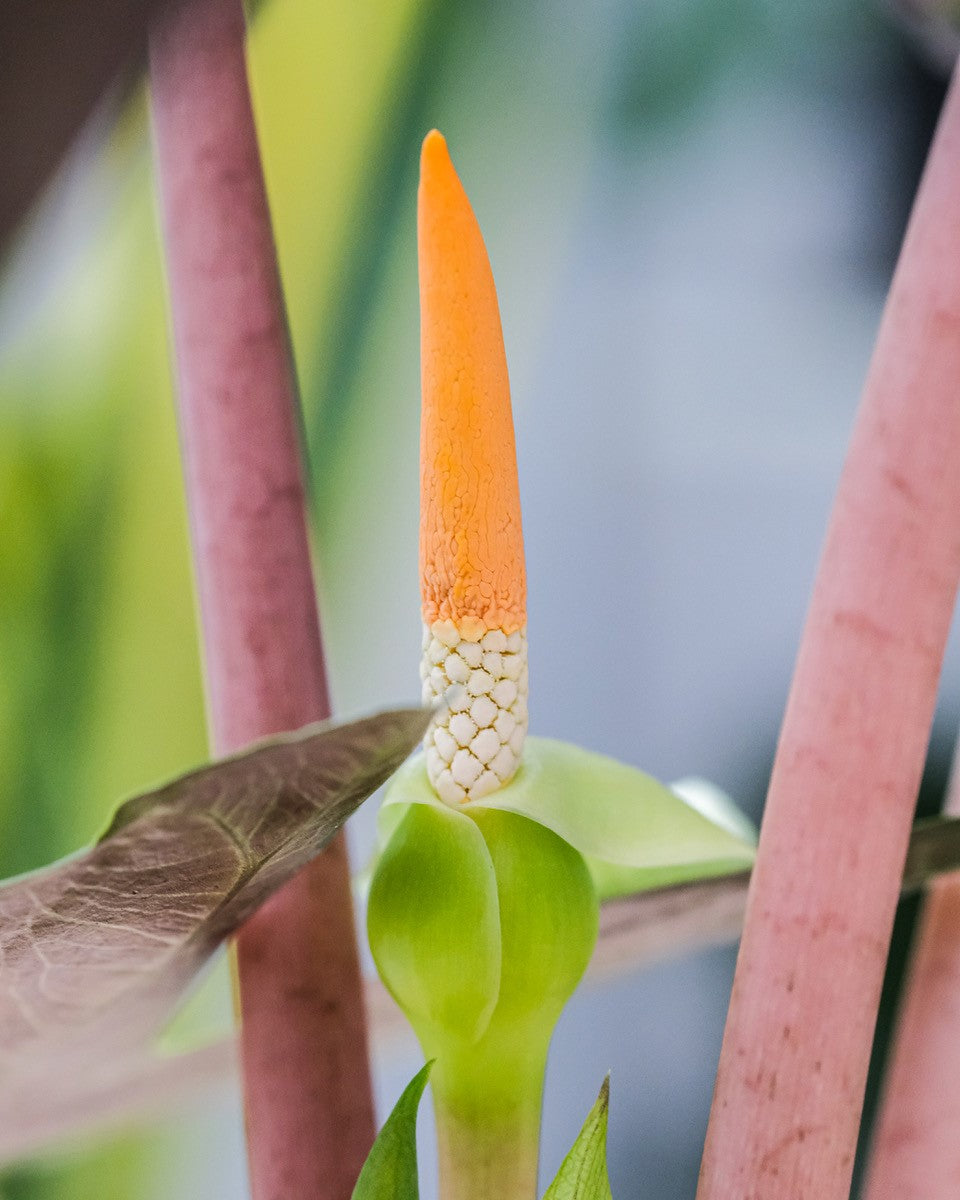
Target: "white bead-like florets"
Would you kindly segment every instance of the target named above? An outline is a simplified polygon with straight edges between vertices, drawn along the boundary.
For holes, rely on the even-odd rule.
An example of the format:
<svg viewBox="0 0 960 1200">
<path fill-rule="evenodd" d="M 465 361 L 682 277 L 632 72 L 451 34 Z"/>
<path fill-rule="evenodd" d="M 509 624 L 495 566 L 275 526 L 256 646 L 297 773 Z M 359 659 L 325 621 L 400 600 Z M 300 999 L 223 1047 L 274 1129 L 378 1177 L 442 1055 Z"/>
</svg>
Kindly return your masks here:
<svg viewBox="0 0 960 1200">
<path fill-rule="evenodd" d="M 528 723 L 527 703 L 528 683 L 526 630 L 506 634 L 501 630 L 469 629 L 462 633 L 451 620 L 443 620 L 425 628 L 421 664 L 424 704 L 444 699 L 448 705 L 429 728 L 425 741 L 427 773 L 441 800 L 454 805 L 490 794 L 509 780 L 518 768 Z"/>
</svg>

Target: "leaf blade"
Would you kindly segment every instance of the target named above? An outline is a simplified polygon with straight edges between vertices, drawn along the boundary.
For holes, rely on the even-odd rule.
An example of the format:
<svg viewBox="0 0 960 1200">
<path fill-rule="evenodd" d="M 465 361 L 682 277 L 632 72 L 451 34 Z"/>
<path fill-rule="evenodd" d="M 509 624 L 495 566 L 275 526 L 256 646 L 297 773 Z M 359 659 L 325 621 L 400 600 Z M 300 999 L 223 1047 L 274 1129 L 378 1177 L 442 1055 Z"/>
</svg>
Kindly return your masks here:
<svg viewBox="0 0 960 1200">
<path fill-rule="evenodd" d="M 315 727 L 259 745 L 247 753 L 196 772 L 124 806 L 106 834 L 91 850 L 0 886 L 0 1128 L 29 1127 L 30 1106 L 40 1104 L 54 1079 L 62 1102 L 64 1088 L 95 1089 L 118 1083 L 142 1060 L 145 1047 L 187 983 L 222 940 L 328 842 L 359 803 L 395 770 L 423 734 L 430 715 L 422 710 L 396 710 L 347 724 Z"/>
<path fill-rule="evenodd" d="M 571 1149 L 563 1161 L 556 1176 L 544 1196 L 543 1200 L 612 1200 L 606 1161 L 606 1148 L 609 1102 L 609 1074 L 603 1082 L 599 1095 Z"/>
<path fill-rule="evenodd" d="M 419 1200 L 416 1136 L 416 1126 L 419 1104 L 433 1064 L 432 1059 L 417 1074 L 404 1090 L 380 1131 L 358 1178 L 350 1200 Z"/>
</svg>

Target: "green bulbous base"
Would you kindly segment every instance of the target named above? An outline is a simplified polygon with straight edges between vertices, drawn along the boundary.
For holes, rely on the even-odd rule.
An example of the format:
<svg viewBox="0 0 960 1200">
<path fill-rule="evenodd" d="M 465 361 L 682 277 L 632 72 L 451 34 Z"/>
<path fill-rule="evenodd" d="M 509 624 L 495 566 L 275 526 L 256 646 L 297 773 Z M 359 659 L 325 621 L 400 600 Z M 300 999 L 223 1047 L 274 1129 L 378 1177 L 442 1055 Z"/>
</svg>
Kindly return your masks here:
<svg viewBox="0 0 960 1200">
<path fill-rule="evenodd" d="M 437 1124 L 443 1200 L 534 1200 L 541 1099 L 547 1049 L 556 1021 L 587 967 L 598 933 L 598 898 L 584 857 L 553 831 L 523 816 L 487 808 L 455 811 L 440 805 L 413 803 L 394 828 L 377 865 L 371 885 L 368 915 L 369 942 L 381 977 L 413 1025 L 428 1058 L 436 1059 L 431 1080 Z"/>
</svg>

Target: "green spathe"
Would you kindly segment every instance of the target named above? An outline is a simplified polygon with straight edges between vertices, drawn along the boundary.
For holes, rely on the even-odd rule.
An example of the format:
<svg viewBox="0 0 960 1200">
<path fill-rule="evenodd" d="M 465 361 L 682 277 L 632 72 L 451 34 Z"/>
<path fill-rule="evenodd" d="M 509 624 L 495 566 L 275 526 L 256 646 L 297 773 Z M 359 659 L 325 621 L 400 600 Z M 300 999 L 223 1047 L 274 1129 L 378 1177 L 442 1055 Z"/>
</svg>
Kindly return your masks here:
<svg viewBox="0 0 960 1200">
<path fill-rule="evenodd" d="M 565 1158 L 553 1182 L 545 1194 L 543 1200 L 612 1200 L 606 1162 L 606 1148 L 609 1096 L 609 1076 L 604 1081 L 600 1093 L 573 1146 Z"/>
<path fill-rule="evenodd" d="M 469 817 L 442 805 L 413 805 L 404 811 L 375 868 L 371 884 L 367 915 L 369 944 L 382 980 L 412 1023 L 423 1043 L 452 1032 L 467 1042 L 476 1041 L 488 1024 L 499 995 L 501 970 L 500 920 L 494 867 L 479 828 Z"/>
<path fill-rule="evenodd" d="M 379 1133 L 364 1165 L 352 1194 L 352 1200 L 419 1200 L 416 1134 L 417 1115 L 420 1101 L 433 1064 L 429 1061 L 406 1087 Z"/>
<path fill-rule="evenodd" d="M 445 1200 L 532 1200 L 536 1182 L 539 1115 L 547 1050 L 555 1022 L 589 963 L 598 931 L 598 897 L 583 856 L 550 829 L 516 813 L 476 807 L 455 811 L 436 801 L 396 806 L 388 825 L 393 827 L 372 877 L 368 909 L 369 942 L 381 977 L 413 1025 L 427 1057 L 436 1059 L 432 1082 L 442 1188 Z"/>
<path fill-rule="evenodd" d="M 516 1029 L 528 1024 L 551 1030 L 586 969 L 598 935 L 599 905 L 583 855 L 550 830 L 522 816 L 503 811 L 479 809 L 472 814 L 490 853 L 497 881 L 501 936 L 501 988 L 492 1024 Z"/>
<path fill-rule="evenodd" d="M 515 1029 L 533 1024 L 549 1032 L 588 965 L 598 931 L 598 900 L 584 857 L 549 829 L 517 814 L 472 806 L 467 814 L 438 803 L 410 804 L 400 814 L 373 873 L 368 908 L 368 941 L 382 979 L 413 1025 L 427 1053 L 439 1055 L 453 1042 L 460 1049 L 479 1040 L 496 1014 L 496 1023 Z"/>
<path fill-rule="evenodd" d="M 586 856 L 602 898 L 750 868 L 755 855 L 755 840 L 749 823 L 719 790 L 701 781 L 686 780 L 671 789 L 639 770 L 608 757 L 553 739 L 528 737 L 522 765 L 512 780 L 487 798 L 469 803 L 462 811 L 499 810 L 524 816 L 551 830 Z M 412 757 L 389 783 L 380 817 L 380 834 L 386 842 L 405 805 L 415 804 L 442 805 L 429 783 L 422 754 Z"/>
</svg>

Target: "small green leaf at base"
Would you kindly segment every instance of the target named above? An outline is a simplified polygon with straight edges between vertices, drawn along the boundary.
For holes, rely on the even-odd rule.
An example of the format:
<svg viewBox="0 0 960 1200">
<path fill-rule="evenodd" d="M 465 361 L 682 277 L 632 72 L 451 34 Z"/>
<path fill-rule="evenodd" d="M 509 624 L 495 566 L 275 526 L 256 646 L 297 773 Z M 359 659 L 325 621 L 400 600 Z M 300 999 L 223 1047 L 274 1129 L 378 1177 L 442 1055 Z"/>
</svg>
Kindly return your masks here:
<svg viewBox="0 0 960 1200">
<path fill-rule="evenodd" d="M 573 1146 L 561 1165 L 557 1175 L 545 1194 L 543 1200 L 612 1200 L 606 1162 L 606 1145 L 609 1099 L 609 1075 L 604 1081 L 597 1100 L 589 1114 Z"/>
<path fill-rule="evenodd" d="M 427 1063 L 407 1086 L 379 1133 L 363 1167 L 352 1195 L 352 1200 L 419 1200 L 416 1136 L 416 1126 L 419 1104 L 433 1064 Z"/>
</svg>

